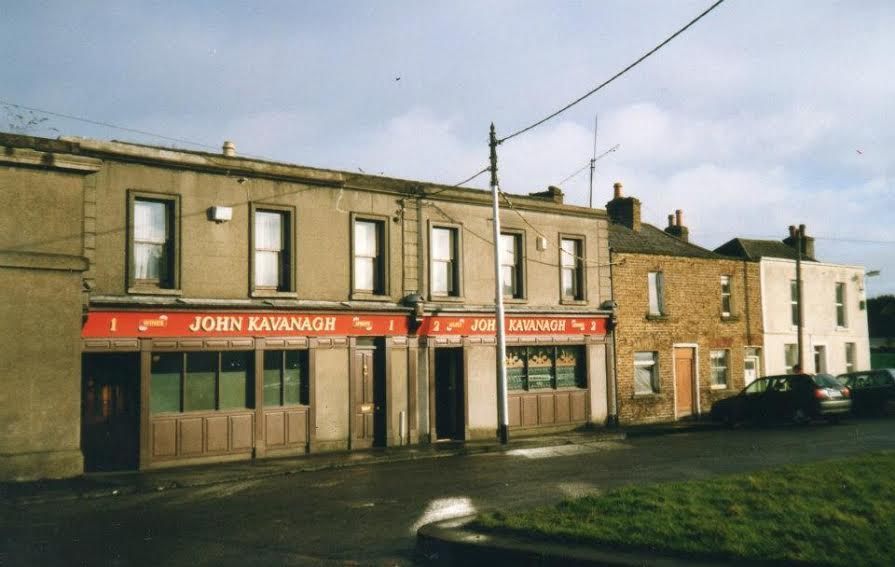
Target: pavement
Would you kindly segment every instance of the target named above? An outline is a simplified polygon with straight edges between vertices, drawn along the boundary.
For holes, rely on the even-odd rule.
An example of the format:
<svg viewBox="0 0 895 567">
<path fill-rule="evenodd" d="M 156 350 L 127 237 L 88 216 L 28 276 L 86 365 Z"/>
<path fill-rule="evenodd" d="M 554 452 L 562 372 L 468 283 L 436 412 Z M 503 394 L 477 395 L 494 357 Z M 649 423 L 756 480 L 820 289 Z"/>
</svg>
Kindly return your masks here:
<svg viewBox="0 0 895 567">
<path fill-rule="evenodd" d="M 315 454 L 281 458 L 273 458 L 151 470 L 107 473 L 88 473 L 74 478 L 0 483 L 0 500 L 16 504 L 99 498 L 204 486 L 290 475 L 305 472 L 397 462 L 506 451 L 526 448 L 559 446 L 654 435 L 663 435 L 717 428 L 714 424 L 704 421 L 680 422 L 633 426 L 622 428 L 587 428 L 554 434 L 511 438 L 507 445 L 502 445 L 496 440 L 460 442 L 444 442 L 422 445 Z"/>
</svg>

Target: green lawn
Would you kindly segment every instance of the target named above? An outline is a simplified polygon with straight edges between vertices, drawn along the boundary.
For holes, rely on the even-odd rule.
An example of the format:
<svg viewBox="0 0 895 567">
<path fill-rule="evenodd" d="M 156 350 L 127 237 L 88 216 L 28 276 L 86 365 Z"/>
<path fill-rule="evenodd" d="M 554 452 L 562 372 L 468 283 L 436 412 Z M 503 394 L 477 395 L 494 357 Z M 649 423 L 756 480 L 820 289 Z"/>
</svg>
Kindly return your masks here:
<svg viewBox="0 0 895 567">
<path fill-rule="evenodd" d="M 620 548 L 646 548 L 677 553 L 701 554 L 730 559 L 759 559 L 829 565 L 895 565 L 895 453 L 885 452 L 854 458 L 781 468 L 764 472 L 722 477 L 708 480 L 629 487 L 518 513 L 492 513 L 481 516 L 473 527 L 483 530 L 510 533 L 530 538 L 600 544 Z"/>
</svg>

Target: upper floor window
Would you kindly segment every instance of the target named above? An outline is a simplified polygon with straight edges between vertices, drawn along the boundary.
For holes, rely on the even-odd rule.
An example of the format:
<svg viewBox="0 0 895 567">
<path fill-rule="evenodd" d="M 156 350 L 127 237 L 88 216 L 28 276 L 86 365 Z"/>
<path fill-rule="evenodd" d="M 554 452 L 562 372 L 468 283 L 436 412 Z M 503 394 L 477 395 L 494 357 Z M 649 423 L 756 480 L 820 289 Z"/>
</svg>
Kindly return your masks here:
<svg viewBox="0 0 895 567">
<path fill-rule="evenodd" d="M 520 298 L 524 297 L 522 264 L 522 234 L 504 234 L 500 235 L 501 257 L 501 280 L 503 293 L 504 297 L 513 298 Z"/>
<path fill-rule="evenodd" d="M 355 219 L 353 226 L 353 291 L 372 294 L 386 294 L 385 253 L 385 223 L 379 220 Z"/>
<path fill-rule="evenodd" d="M 731 277 L 726 275 L 720 277 L 721 301 L 721 315 L 724 317 L 730 317 L 732 313 L 731 304 Z"/>
<path fill-rule="evenodd" d="M 648 291 L 649 315 L 663 315 L 665 311 L 663 298 L 664 292 L 664 278 L 662 272 L 648 272 Z"/>
<path fill-rule="evenodd" d="M 799 324 L 799 297 L 798 282 L 795 280 L 791 280 L 790 290 L 791 300 L 790 299 L 791 307 L 791 322 L 794 326 Z"/>
<path fill-rule="evenodd" d="M 583 287 L 583 247 L 581 239 L 561 238 L 560 245 L 561 287 L 561 298 L 567 300 L 584 300 Z"/>
<path fill-rule="evenodd" d="M 836 325 L 839 327 L 846 327 L 847 325 L 845 302 L 845 297 L 846 293 L 845 288 L 845 284 L 838 281 L 835 285 L 835 296 L 836 318 Z"/>
<path fill-rule="evenodd" d="M 458 232 L 456 228 L 442 227 L 433 227 L 431 233 L 430 251 L 431 263 L 430 283 L 432 296 L 459 296 L 459 278 L 458 261 L 459 253 Z"/>
<path fill-rule="evenodd" d="M 131 201 L 132 215 L 129 235 L 131 251 L 130 268 L 130 286 L 169 289 L 176 287 L 176 259 L 175 236 L 176 198 L 133 196 Z"/>
<path fill-rule="evenodd" d="M 291 266 L 291 243 L 292 239 L 291 220 L 289 212 L 281 210 L 269 210 L 255 209 L 253 217 L 254 228 L 253 233 L 254 259 L 254 290 L 288 291 L 292 289 Z"/>
</svg>

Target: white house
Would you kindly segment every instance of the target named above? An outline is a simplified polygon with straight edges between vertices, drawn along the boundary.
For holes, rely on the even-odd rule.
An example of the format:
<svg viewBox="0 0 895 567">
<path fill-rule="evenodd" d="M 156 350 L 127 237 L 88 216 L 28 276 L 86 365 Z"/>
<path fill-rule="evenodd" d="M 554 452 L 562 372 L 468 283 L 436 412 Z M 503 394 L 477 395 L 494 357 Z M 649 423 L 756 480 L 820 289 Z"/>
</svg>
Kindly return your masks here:
<svg viewBox="0 0 895 567">
<path fill-rule="evenodd" d="M 833 375 L 870 368 L 869 340 L 864 285 L 865 271 L 863 267 L 819 262 L 814 257 L 814 239 L 805 235 L 802 239 L 802 256 L 801 269 L 803 312 L 803 369 L 807 372 L 825 372 Z M 796 228 L 790 226 L 790 236 L 782 241 L 734 239 L 717 248 L 715 252 L 759 263 L 763 338 L 762 375 L 790 373 L 798 362 L 798 309 L 796 281 Z"/>
</svg>

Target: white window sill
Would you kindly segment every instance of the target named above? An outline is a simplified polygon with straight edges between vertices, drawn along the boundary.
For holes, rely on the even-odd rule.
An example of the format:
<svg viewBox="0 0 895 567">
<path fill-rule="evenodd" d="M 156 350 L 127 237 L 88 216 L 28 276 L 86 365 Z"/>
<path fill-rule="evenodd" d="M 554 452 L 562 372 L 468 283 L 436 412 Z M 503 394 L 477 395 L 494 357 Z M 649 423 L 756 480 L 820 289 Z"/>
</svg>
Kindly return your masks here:
<svg viewBox="0 0 895 567">
<path fill-rule="evenodd" d="M 726 384 L 722 385 L 719 385 L 713 384 L 710 386 L 711 390 L 724 390 L 729 388 Z"/>
</svg>

